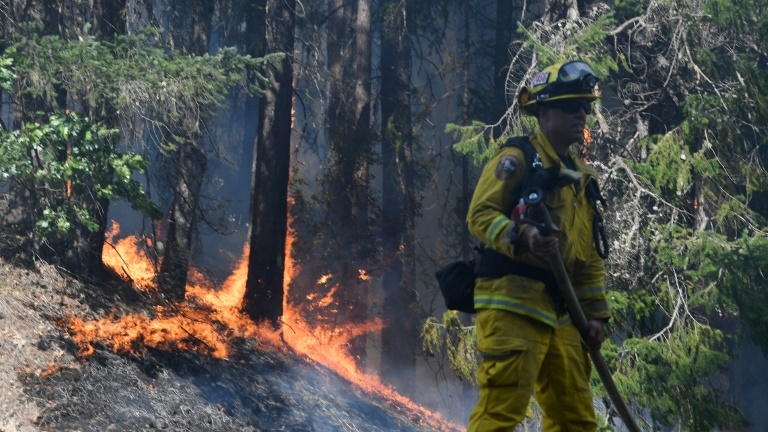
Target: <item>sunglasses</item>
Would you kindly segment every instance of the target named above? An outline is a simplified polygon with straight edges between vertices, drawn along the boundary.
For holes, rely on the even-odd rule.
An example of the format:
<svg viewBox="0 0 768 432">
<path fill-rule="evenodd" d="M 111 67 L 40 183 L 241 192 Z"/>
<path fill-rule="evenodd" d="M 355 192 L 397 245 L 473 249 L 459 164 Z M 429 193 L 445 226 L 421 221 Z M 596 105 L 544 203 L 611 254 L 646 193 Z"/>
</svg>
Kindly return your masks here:
<svg viewBox="0 0 768 432">
<path fill-rule="evenodd" d="M 545 103 L 541 105 L 547 107 L 557 109 L 565 113 L 570 114 L 575 114 L 581 111 L 588 115 L 592 114 L 592 106 L 590 101 L 579 100 L 575 100 L 563 100 Z"/>
</svg>

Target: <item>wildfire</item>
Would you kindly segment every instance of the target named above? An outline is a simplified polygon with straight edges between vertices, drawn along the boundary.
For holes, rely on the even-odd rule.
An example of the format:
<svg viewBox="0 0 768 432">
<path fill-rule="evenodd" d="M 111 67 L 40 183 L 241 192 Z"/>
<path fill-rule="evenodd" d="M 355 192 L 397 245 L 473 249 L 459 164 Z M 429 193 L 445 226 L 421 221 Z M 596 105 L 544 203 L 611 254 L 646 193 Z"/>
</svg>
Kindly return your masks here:
<svg viewBox="0 0 768 432">
<path fill-rule="evenodd" d="M 147 248 L 152 248 L 152 243 L 148 238 L 143 242 L 133 236 L 114 241 L 121 228 L 117 222 L 113 221 L 106 235 L 106 243 L 102 255 L 102 260 L 106 266 L 112 269 L 116 275 L 126 281 L 133 281 L 136 287 L 145 290 L 156 290 L 155 276 L 157 270 L 153 260 L 149 257 Z"/>
<path fill-rule="evenodd" d="M 592 141 L 592 133 L 589 129 L 585 127 L 583 133 L 583 144 L 580 149 L 580 156 L 583 162 L 589 165 L 590 163 L 587 158 L 587 151 Z"/>
<path fill-rule="evenodd" d="M 407 407 L 423 421 L 440 430 L 459 430 L 457 426 L 446 422 L 438 415 L 402 396 L 375 376 L 361 371 L 347 348 L 353 338 L 381 330 L 384 324 L 378 319 L 359 325 L 336 326 L 332 329 L 313 327 L 304 318 L 306 312 L 332 303 L 334 295 L 339 288 L 338 283 L 322 298 L 307 298 L 311 303 L 304 308 L 284 300 L 283 331 L 280 335 L 268 326 L 258 326 L 240 311 L 245 291 L 249 250 L 245 246 L 242 256 L 231 274 L 219 288 L 197 271 L 191 271 L 188 280 L 186 301 L 178 305 L 155 306 L 153 313 L 131 315 L 119 317 L 111 316 L 93 322 L 70 316 L 63 324 L 70 332 L 82 355 L 87 356 L 95 353 L 95 344 L 100 344 L 117 353 L 141 355 L 147 348 L 167 350 L 192 350 L 217 358 L 228 358 L 234 337 L 259 340 L 259 348 L 284 349 L 285 342 L 294 351 L 331 369 L 354 385 L 371 394 L 386 398 L 397 408 Z M 103 254 L 104 263 L 126 281 L 130 281 L 144 292 L 153 293 L 158 289 L 155 280 L 157 264 L 151 259 L 152 241 L 131 236 L 115 241 L 120 226 L 113 222 Z M 287 294 L 291 283 L 299 268 L 291 258 L 290 252 L 295 236 L 289 225 L 286 253 L 284 288 Z M 319 285 L 327 284 L 333 275 L 327 274 L 315 282 Z M 370 276 L 360 270 L 359 280 L 367 280 Z"/>
</svg>

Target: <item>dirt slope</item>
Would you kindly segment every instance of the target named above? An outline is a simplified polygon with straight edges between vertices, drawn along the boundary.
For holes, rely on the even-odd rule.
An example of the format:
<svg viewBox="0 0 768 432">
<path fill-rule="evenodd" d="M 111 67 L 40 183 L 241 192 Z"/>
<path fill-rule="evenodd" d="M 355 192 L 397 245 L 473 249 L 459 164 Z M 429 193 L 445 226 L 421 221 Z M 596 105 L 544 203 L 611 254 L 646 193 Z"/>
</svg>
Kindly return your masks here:
<svg viewBox="0 0 768 432">
<path fill-rule="evenodd" d="M 130 311 L 143 300 L 128 287 L 118 284 L 107 286 L 85 286 L 44 263 L 28 263 L 26 268 L 0 260 L 0 320 L 2 331 L 0 348 L 0 432 L 49 430 L 54 431 L 396 431 L 431 431 L 422 417 L 393 402 L 364 394 L 324 368 L 297 356 L 259 349 L 257 341 L 240 341 L 228 359 L 217 360 L 192 352 L 165 352 L 152 349 L 142 356 L 121 356 L 102 350 L 85 359 L 79 358 L 72 342 L 54 323 L 68 314 L 96 318 L 113 312 L 119 315 Z"/>
</svg>

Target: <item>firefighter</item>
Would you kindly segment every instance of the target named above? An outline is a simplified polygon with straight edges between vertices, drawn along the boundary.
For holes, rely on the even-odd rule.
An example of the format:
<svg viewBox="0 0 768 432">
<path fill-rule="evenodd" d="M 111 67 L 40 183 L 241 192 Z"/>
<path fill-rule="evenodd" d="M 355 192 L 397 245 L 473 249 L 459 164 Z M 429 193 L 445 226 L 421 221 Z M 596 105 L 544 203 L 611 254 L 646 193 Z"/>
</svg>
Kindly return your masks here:
<svg viewBox="0 0 768 432">
<path fill-rule="evenodd" d="M 529 88 L 524 86 L 518 94 L 518 106 L 524 114 L 537 117 L 539 130 L 527 139 L 535 151 L 535 160 L 526 160 L 526 153 L 518 146 L 503 146 L 484 167 L 473 195 L 467 217 L 469 231 L 485 245 L 480 262 L 491 256 L 500 276 L 476 278 L 474 303 L 477 312 L 476 331 L 481 362 L 478 368 L 479 400 L 471 413 L 468 431 L 511 431 L 525 419 L 532 392 L 542 410 L 544 431 L 596 431 L 597 423 L 589 381 L 592 367 L 588 349 L 600 347 L 604 339 L 604 325 L 611 316 L 604 288 L 605 271 L 599 242 L 593 237 L 598 209 L 588 191 L 597 189 L 597 173 L 570 151 L 571 145 L 583 140 L 587 115 L 591 113 L 598 79 L 589 65 L 581 60 L 550 65 L 534 77 Z M 555 228 L 554 236 L 542 237 L 535 225 L 515 221 L 511 215 L 519 201 L 520 189 L 528 169 L 558 167 L 564 172 L 582 173 L 546 192 L 545 202 Z M 572 323 L 548 264 L 547 256 L 560 252 L 572 284 L 589 324 L 584 338 Z"/>
</svg>

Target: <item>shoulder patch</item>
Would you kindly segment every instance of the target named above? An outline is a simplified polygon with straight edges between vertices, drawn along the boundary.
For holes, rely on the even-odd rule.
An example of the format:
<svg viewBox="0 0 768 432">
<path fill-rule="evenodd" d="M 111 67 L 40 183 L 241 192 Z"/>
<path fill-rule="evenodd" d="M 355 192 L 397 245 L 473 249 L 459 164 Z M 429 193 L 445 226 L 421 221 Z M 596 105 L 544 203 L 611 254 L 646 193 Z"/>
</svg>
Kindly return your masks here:
<svg viewBox="0 0 768 432">
<path fill-rule="evenodd" d="M 519 160 L 515 156 L 511 155 L 504 155 L 500 160 L 495 170 L 495 174 L 498 179 L 504 181 L 511 179 L 514 175 L 516 171 L 519 164 Z"/>
<path fill-rule="evenodd" d="M 531 87 L 547 83 L 550 73 L 549 71 L 543 71 L 536 75 L 531 83 Z"/>
</svg>

